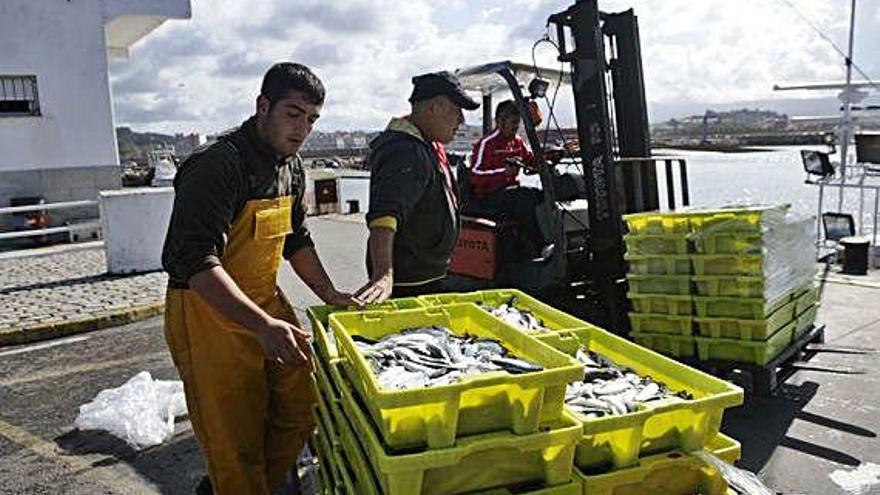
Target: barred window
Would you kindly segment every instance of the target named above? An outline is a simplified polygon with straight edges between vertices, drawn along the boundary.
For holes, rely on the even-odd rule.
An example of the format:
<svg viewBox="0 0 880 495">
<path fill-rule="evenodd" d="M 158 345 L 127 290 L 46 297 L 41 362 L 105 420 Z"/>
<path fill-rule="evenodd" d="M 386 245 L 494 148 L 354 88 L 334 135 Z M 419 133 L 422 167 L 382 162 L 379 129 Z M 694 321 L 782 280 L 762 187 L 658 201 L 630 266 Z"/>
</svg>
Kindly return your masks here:
<svg viewBox="0 0 880 495">
<path fill-rule="evenodd" d="M 40 116 L 40 111 L 36 76 L 27 75 L 23 76 L 19 75 L 12 76 L 8 75 L 0 75 L 0 117 L 21 116 Z"/>
</svg>

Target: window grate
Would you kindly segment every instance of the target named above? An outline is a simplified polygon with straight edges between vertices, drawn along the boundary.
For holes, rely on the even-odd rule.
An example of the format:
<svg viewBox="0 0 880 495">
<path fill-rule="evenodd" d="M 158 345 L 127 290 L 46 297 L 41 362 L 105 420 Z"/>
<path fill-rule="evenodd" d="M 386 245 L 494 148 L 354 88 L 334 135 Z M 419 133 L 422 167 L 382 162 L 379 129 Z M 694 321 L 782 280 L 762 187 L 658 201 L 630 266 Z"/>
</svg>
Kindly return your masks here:
<svg viewBox="0 0 880 495">
<path fill-rule="evenodd" d="M 21 116 L 40 116 L 40 111 L 36 76 L 30 75 L 0 75 L 0 117 Z"/>
</svg>

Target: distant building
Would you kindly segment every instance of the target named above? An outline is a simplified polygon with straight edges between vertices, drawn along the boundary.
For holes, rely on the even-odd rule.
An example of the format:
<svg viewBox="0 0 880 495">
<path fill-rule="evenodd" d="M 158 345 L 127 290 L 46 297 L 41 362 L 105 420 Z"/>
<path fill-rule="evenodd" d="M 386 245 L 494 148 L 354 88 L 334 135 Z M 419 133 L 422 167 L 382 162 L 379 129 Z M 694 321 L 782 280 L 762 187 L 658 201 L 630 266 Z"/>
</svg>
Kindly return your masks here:
<svg viewBox="0 0 880 495">
<path fill-rule="evenodd" d="M 174 135 L 174 140 L 175 156 L 182 159 L 186 158 L 194 151 L 205 143 L 206 141 L 203 136 L 197 133 L 185 134 L 178 133 Z"/>
<path fill-rule="evenodd" d="M 483 135 L 481 126 L 475 126 L 466 124 L 459 127 L 456 131 L 453 141 L 446 146 L 446 150 L 454 153 L 465 154 L 472 152 L 474 144 L 480 140 Z"/>
<path fill-rule="evenodd" d="M 7 205 L 12 197 L 41 196 L 50 201 L 96 199 L 98 190 L 121 188 L 120 170 L 108 75 L 108 56 L 126 57 L 131 46 L 170 18 L 185 19 L 191 16 L 190 0 L 1 0 L 0 6 L 0 145 L 0 205 Z M 53 220 L 59 220 L 64 213 L 52 213 Z"/>
<path fill-rule="evenodd" d="M 314 151 L 347 150 L 365 148 L 373 134 L 363 131 L 345 131 L 323 132 L 318 131 L 312 133 L 307 139 L 303 145 L 303 152 Z"/>
</svg>

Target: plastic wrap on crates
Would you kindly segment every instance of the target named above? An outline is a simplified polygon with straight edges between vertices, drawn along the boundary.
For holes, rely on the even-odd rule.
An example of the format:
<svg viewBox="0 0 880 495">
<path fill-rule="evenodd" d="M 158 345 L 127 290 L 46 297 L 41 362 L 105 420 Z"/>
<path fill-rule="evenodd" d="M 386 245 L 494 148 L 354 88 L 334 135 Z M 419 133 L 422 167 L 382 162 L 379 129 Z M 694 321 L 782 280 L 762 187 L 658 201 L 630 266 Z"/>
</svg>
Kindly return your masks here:
<svg viewBox="0 0 880 495">
<path fill-rule="evenodd" d="M 736 220 L 738 215 L 732 215 L 731 219 L 705 225 L 703 229 L 694 231 L 689 237 L 696 247 L 695 267 L 700 273 L 695 278 L 695 282 L 711 282 L 708 277 L 743 276 L 750 270 L 751 276 L 763 278 L 763 287 L 752 287 L 747 294 L 721 293 L 711 288 L 712 284 L 697 285 L 698 291 L 703 290 L 702 296 L 764 297 L 769 300 L 776 299 L 801 288 L 809 282 L 815 274 L 815 221 L 811 218 L 801 218 L 785 213 L 786 208 L 781 206 L 763 211 L 756 230 L 734 230 L 750 223 L 744 219 Z M 762 255 L 761 273 L 756 273 L 756 257 Z M 723 275 L 726 266 L 732 271 L 739 268 L 739 273 L 730 273 Z M 737 262 L 736 255 L 742 257 L 742 262 Z"/>
</svg>

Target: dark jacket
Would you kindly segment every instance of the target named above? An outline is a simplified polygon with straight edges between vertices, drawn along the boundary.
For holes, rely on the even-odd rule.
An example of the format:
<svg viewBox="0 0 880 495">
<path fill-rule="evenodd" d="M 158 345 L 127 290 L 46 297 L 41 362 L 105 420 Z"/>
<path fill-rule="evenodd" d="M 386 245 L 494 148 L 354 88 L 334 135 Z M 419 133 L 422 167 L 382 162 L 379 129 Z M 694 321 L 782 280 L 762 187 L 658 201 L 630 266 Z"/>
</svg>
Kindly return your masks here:
<svg viewBox="0 0 880 495">
<path fill-rule="evenodd" d="M 394 119 L 386 130 L 371 142 L 368 160 L 371 169 L 370 186 L 370 205 L 366 221 L 372 225 L 378 219 L 392 217 L 397 221 L 393 250 L 394 285 L 419 285 L 445 276 L 459 232 L 459 215 L 456 202 L 449 197 L 457 197 L 457 190 L 448 191 L 437 157 L 432 146 L 421 138 L 416 128 L 403 119 Z M 368 256 L 368 272 L 373 268 Z"/>
<path fill-rule="evenodd" d="M 187 281 L 195 274 L 218 265 L 226 247 L 227 233 L 247 202 L 293 195 L 292 231 L 284 241 L 283 256 L 288 258 L 301 248 L 314 245 L 304 224 L 306 210 L 302 201 L 305 191 L 305 177 L 301 158 L 297 156 L 278 159 L 271 147 L 261 141 L 257 133 L 255 119 L 251 118 L 230 134 L 223 136 L 215 143 L 196 152 L 183 162 L 174 178 L 175 196 L 174 205 L 163 249 L 162 260 L 163 267 L 169 274 L 169 288 L 187 288 Z"/>
</svg>

